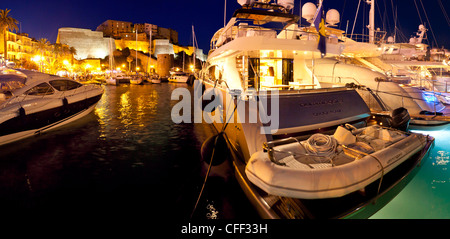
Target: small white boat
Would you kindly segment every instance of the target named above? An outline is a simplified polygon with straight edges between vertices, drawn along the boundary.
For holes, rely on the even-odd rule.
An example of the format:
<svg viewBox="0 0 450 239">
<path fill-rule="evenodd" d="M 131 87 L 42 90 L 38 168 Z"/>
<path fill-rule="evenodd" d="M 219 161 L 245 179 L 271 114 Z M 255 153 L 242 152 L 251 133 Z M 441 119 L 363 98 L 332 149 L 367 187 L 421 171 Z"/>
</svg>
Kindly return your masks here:
<svg viewBox="0 0 450 239">
<path fill-rule="evenodd" d="M 154 75 L 150 77 L 150 82 L 154 84 L 158 84 L 161 83 L 161 78 L 159 76 L 155 75 Z"/>
<path fill-rule="evenodd" d="M 251 182 L 269 194 L 279 196 L 303 199 L 316 199 L 337 198 L 361 190 L 378 179 L 382 179 L 385 175 L 424 148 L 429 138 L 424 135 L 404 132 L 375 125 L 366 128 L 349 130 L 341 126 L 338 127 L 334 135 L 314 134 L 308 139 L 303 141 L 291 140 L 291 143 L 276 146 L 266 143 L 266 151 L 261 151 L 254 153 L 247 164 L 245 172 Z"/>
<path fill-rule="evenodd" d="M 116 78 L 112 77 L 107 77 L 106 80 L 106 84 L 111 85 L 118 85 L 118 82 Z"/>
<path fill-rule="evenodd" d="M 24 70 L 0 69 L 0 145 L 11 143 L 58 127 L 74 121 L 83 117 L 93 111 L 97 103 L 101 99 L 103 92 L 103 87 L 94 84 L 84 85 L 71 79 L 47 74 Z"/>
<path fill-rule="evenodd" d="M 182 83 L 189 83 L 189 80 L 193 77 L 190 77 L 190 74 L 185 72 L 179 71 L 172 71 L 174 72 L 170 72 L 170 77 L 168 79 L 169 82 Z"/>
<path fill-rule="evenodd" d="M 143 84 L 143 80 L 141 76 L 134 76 L 136 77 L 132 77 L 130 80 L 130 84 L 138 85 Z"/>
<path fill-rule="evenodd" d="M 161 83 L 161 80 L 158 78 L 154 79 L 153 79 L 150 81 L 154 84 L 158 84 Z"/>
</svg>

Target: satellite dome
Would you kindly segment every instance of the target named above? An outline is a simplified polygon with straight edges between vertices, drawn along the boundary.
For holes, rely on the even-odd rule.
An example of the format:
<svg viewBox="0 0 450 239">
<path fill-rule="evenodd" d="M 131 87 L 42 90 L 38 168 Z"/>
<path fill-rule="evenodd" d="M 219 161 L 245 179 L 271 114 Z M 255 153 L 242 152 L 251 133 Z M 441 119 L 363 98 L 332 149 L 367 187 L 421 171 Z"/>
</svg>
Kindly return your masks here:
<svg viewBox="0 0 450 239">
<path fill-rule="evenodd" d="M 237 0 L 237 1 L 241 6 L 253 4 L 252 3 L 256 1 L 254 0 Z"/>
<path fill-rule="evenodd" d="M 394 38 L 395 37 L 389 36 L 387 40 L 388 43 L 394 43 Z"/>
<path fill-rule="evenodd" d="M 334 25 L 340 22 L 340 16 L 339 12 L 335 9 L 331 9 L 327 12 L 326 17 L 326 22 L 330 24 L 330 25 Z"/>
<path fill-rule="evenodd" d="M 284 7 L 289 10 L 294 8 L 294 0 L 278 0 L 278 4 Z"/>
<path fill-rule="evenodd" d="M 425 31 L 426 30 L 425 26 L 421 24 L 420 26 L 419 24 L 419 30 L 421 31 Z"/>
<path fill-rule="evenodd" d="M 304 4 L 302 8 L 302 17 L 308 21 L 312 21 L 314 18 L 315 14 L 317 10 L 317 8 L 315 4 L 310 2 L 308 2 Z"/>
</svg>

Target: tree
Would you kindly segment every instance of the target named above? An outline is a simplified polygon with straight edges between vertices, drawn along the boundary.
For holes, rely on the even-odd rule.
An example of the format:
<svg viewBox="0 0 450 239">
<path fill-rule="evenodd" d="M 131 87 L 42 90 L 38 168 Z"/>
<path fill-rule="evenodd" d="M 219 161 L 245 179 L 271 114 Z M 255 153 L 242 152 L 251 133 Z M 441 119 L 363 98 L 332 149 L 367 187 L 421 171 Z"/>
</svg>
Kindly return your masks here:
<svg viewBox="0 0 450 239">
<path fill-rule="evenodd" d="M 39 52 L 41 56 L 40 59 L 40 64 L 41 72 L 43 72 L 42 66 L 44 58 L 43 56 L 44 54 L 47 50 L 50 44 L 50 43 L 46 38 L 42 38 L 38 40 L 37 45 L 37 49 Z"/>
<path fill-rule="evenodd" d="M 0 8 L 0 30 L 1 30 L 3 34 L 4 50 L 4 59 L 8 59 L 7 56 L 7 37 L 6 39 L 7 31 L 9 30 L 13 30 L 17 31 L 18 29 L 18 25 L 17 27 L 18 22 L 16 19 L 12 18 L 10 14 L 8 13 L 12 10 L 8 9 L 2 10 Z"/>
<path fill-rule="evenodd" d="M 71 53 L 71 62 L 72 66 L 74 62 L 74 55 L 78 54 L 77 53 L 76 49 L 74 47 L 70 47 L 69 50 L 70 55 Z"/>
<path fill-rule="evenodd" d="M 126 59 L 129 64 L 129 69 L 128 69 L 130 73 L 131 71 L 131 62 L 133 62 L 133 58 L 134 59 L 131 55 L 126 58 Z"/>
</svg>

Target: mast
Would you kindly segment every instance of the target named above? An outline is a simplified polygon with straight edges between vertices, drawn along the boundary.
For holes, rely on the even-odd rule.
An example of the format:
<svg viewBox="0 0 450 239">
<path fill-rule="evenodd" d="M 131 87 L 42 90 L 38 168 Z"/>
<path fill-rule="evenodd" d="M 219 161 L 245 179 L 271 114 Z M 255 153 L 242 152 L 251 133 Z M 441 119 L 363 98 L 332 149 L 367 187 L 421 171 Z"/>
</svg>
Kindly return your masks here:
<svg viewBox="0 0 450 239">
<path fill-rule="evenodd" d="M 136 50 L 135 48 L 136 54 L 136 66 L 135 71 L 136 69 L 136 76 L 137 74 L 137 62 L 138 64 L 137 60 L 137 56 L 138 42 L 138 30 L 136 26 Z"/>
<path fill-rule="evenodd" d="M 195 69 L 196 57 L 195 50 L 196 52 L 195 43 L 195 38 L 194 27 L 192 24 L 192 28 L 193 42 L 193 72 L 195 76 Z"/>
<path fill-rule="evenodd" d="M 367 26 L 369 29 L 369 43 L 375 43 L 375 0 L 367 0 L 367 4 L 371 5 L 370 6 L 369 17 L 369 25 Z"/>
<path fill-rule="evenodd" d="M 113 39 L 114 38 L 110 37 L 109 42 L 109 59 L 110 73 L 112 76 L 112 73 L 115 68 L 114 63 L 113 46 Z"/>
<path fill-rule="evenodd" d="M 147 62 L 147 69 L 150 74 L 151 72 L 151 70 L 149 65 L 151 64 L 152 47 L 152 33 L 153 25 L 150 25 L 149 42 L 149 56 Z"/>
</svg>

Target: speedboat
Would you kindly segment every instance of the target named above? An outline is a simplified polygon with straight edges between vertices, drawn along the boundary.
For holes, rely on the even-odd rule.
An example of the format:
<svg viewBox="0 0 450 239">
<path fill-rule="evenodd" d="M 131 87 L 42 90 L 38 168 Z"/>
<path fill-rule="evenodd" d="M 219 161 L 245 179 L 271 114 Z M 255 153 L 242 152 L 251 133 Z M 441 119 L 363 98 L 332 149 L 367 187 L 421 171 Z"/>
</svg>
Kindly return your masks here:
<svg viewBox="0 0 450 239">
<path fill-rule="evenodd" d="M 389 116 L 373 115 L 363 98 L 354 88 L 321 84 L 317 77 L 321 75 L 319 68 L 310 68 L 308 63 L 315 59 L 321 59 L 325 54 L 318 46 L 319 31 L 312 27 L 300 29 L 297 24 L 300 17 L 292 13 L 294 1 L 279 1 L 275 3 L 268 1 L 238 1 L 243 6 L 236 11 L 226 26 L 214 34 L 206 65 L 199 74 L 199 81 L 194 82 L 194 95 L 202 95 L 201 99 L 194 101 L 194 109 L 201 108 L 203 114 L 194 114 L 194 121 L 204 123 L 208 127 L 213 126 L 213 132 L 202 146 L 202 156 L 207 175 L 234 175 L 244 193 L 262 218 L 349 218 L 368 217 L 394 197 L 411 178 L 433 142 L 433 138 L 405 132 L 410 121 L 408 111 L 403 108 L 393 110 Z M 343 46 L 336 39 L 325 37 L 326 57 L 336 57 L 342 54 Z M 227 170 L 227 164 L 232 173 L 221 173 L 220 170 Z"/>
<path fill-rule="evenodd" d="M 170 76 L 168 79 L 169 82 L 180 83 L 191 83 L 189 82 L 193 81 L 193 77 L 188 73 L 181 71 L 172 71 L 170 72 Z"/>
<path fill-rule="evenodd" d="M 0 73 L 0 145 L 6 144 L 32 136 L 58 127 L 67 124 L 83 117 L 93 111 L 97 103 L 101 99 L 103 92 L 103 87 L 93 84 L 84 85 L 71 79 L 32 71 L 24 70 L 2 69 Z"/>
</svg>

